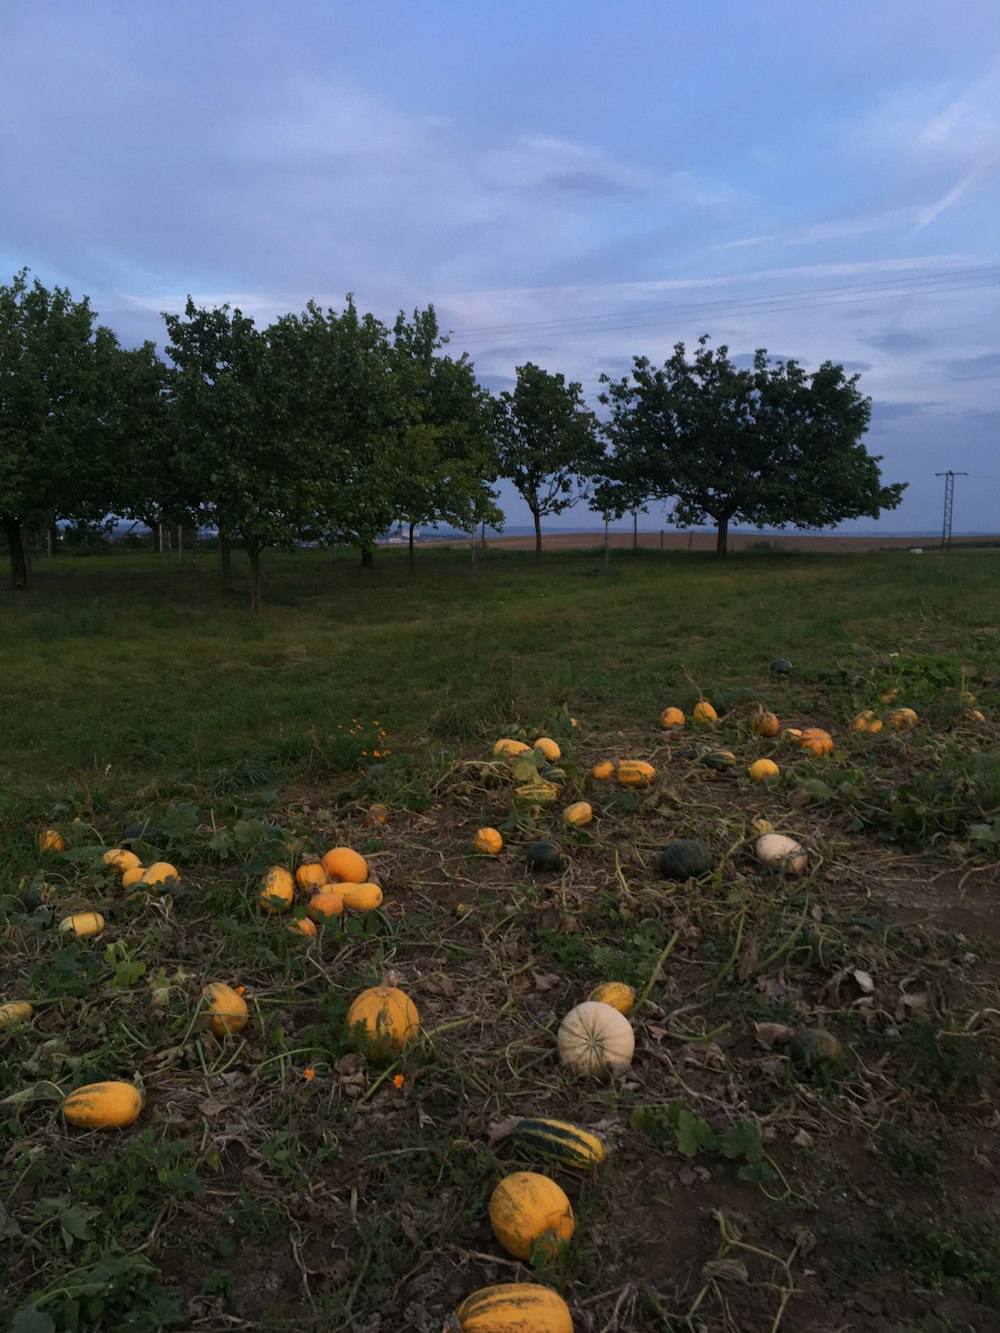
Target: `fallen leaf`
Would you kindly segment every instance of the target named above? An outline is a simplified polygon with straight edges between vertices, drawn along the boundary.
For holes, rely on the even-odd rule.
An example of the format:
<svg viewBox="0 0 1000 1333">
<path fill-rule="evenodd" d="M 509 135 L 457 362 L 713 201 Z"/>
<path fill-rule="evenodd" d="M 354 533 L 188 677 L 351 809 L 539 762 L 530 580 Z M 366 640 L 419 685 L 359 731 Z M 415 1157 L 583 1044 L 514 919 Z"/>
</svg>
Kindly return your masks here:
<svg viewBox="0 0 1000 1333">
<path fill-rule="evenodd" d="M 777 1045 L 789 1042 L 795 1034 L 795 1029 L 789 1025 L 768 1022 L 766 1023 L 755 1023 L 755 1034 L 758 1040 L 766 1049 L 770 1049 Z"/>
<path fill-rule="evenodd" d="M 852 973 L 853 978 L 859 987 L 867 996 L 874 992 L 875 986 L 873 979 L 869 973 L 860 969 L 856 969 Z"/>
</svg>

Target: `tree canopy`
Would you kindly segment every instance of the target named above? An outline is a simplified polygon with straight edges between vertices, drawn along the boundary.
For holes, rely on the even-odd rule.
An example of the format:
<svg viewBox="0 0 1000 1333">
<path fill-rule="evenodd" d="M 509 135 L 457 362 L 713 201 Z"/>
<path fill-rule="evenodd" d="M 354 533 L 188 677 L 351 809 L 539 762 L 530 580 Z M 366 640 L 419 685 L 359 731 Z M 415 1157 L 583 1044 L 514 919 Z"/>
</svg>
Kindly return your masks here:
<svg viewBox="0 0 1000 1333">
<path fill-rule="evenodd" d="M 882 485 L 878 466 L 882 458 L 868 454 L 862 442 L 870 420 L 870 400 L 858 390 L 858 375 L 847 377 L 842 366 L 826 361 L 810 375 L 796 361 L 769 360 L 765 349 L 758 349 L 749 368 L 739 368 L 730 361 L 726 345 L 713 350 L 703 335 L 690 362 L 683 343 L 676 344 L 672 356 L 658 369 L 645 357 L 635 357 L 630 375 L 617 380 L 601 376 L 607 387 L 600 400 L 612 409 L 606 432 L 613 448 L 609 474 L 628 480 L 619 489 L 621 511 L 643 491 L 646 498 L 672 502 L 673 517 L 682 527 L 713 520 L 718 528 L 717 552 L 726 553 L 729 523 L 735 519 L 757 526 L 815 528 L 862 516 L 875 517 L 899 504 L 904 484 Z M 604 494 L 613 503 L 613 489 Z"/>
<path fill-rule="evenodd" d="M 600 472 L 604 455 L 595 417 L 582 399 L 582 386 L 577 382 L 567 382 L 562 374 L 552 374 L 530 362 L 516 368 L 516 385 L 513 392 L 503 391 L 494 402 L 494 416 L 501 475 L 511 480 L 530 510 L 534 521 L 537 561 L 541 555 L 541 517 L 559 513 L 587 497 L 591 479 Z"/>
</svg>

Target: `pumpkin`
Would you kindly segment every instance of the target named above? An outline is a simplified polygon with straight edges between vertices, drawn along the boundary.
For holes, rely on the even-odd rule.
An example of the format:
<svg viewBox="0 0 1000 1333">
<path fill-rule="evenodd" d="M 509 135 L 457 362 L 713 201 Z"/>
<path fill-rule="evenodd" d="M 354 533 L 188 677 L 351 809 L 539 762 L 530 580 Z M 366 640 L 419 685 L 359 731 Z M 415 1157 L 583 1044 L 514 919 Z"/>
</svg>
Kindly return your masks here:
<svg viewBox="0 0 1000 1333">
<path fill-rule="evenodd" d="M 69 1094 L 63 1104 L 63 1114 L 67 1122 L 76 1127 L 86 1129 L 122 1128 L 131 1124 L 138 1118 L 143 1106 L 142 1095 L 133 1084 L 121 1081 L 110 1081 L 82 1086 Z"/>
<path fill-rule="evenodd" d="M 572 1123 L 556 1119 L 528 1117 L 519 1121 L 511 1133 L 511 1140 L 520 1153 L 568 1167 L 586 1171 L 600 1165 L 605 1159 L 605 1146 L 600 1138 Z"/>
<path fill-rule="evenodd" d="M 763 758 L 756 761 L 748 767 L 748 773 L 751 779 L 756 782 L 765 781 L 777 777 L 780 772 L 778 765 L 770 759 Z"/>
<path fill-rule="evenodd" d="M 634 760 L 621 760 L 617 767 L 616 774 L 619 784 L 623 786 L 645 786 L 653 782 L 656 774 L 655 768 L 650 764 L 644 761 Z"/>
<path fill-rule="evenodd" d="M 294 919 L 287 924 L 287 929 L 292 932 L 296 933 L 300 933 L 308 937 L 317 937 L 319 932 L 316 923 L 308 917 Z"/>
<path fill-rule="evenodd" d="M 117 871 L 123 872 L 141 866 L 140 858 L 133 851 L 117 848 L 104 852 L 102 858 L 103 864 Z"/>
<path fill-rule="evenodd" d="M 393 984 L 397 979 L 394 973 L 387 973 L 379 986 L 366 989 L 353 1001 L 348 1011 L 346 1020 L 348 1032 L 355 1043 L 371 1049 L 374 1054 L 386 1056 L 394 1054 L 419 1035 L 420 1029 L 419 1015 L 416 1007 L 407 995 Z"/>
<path fill-rule="evenodd" d="M 201 993 L 207 1002 L 206 1009 L 210 1016 L 212 1030 L 217 1036 L 224 1037 L 240 1032 L 247 1024 L 249 1019 L 248 1007 L 240 994 L 226 983 L 216 982 L 204 986 Z"/>
<path fill-rule="evenodd" d="M 636 998 L 636 993 L 633 987 L 622 982 L 612 981 L 601 983 L 592 990 L 587 999 L 591 1001 L 609 1004 L 623 1014 L 628 1014 L 634 1006 Z"/>
<path fill-rule="evenodd" d="M 515 795 L 523 801 L 538 804 L 550 804 L 558 800 L 560 794 L 558 786 L 552 782 L 537 779 L 519 785 L 514 789 Z"/>
<path fill-rule="evenodd" d="M 713 724 L 718 721 L 718 715 L 714 707 L 707 700 L 701 699 L 695 706 L 693 712 L 693 717 L 695 722 L 701 725 L 708 725 Z"/>
<path fill-rule="evenodd" d="M 550 738 L 545 736 L 541 736 L 534 741 L 534 749 L 541 752 L 545 759 L 551 763 L 558 761 L 561 757 L 561 750 L 557 742 Z"/>
<path fill-rule="evenodd" d="M 797 743 L 803 735 L 802 730 L 795 728 L 783 728 L 778 739 L 783 742 L 789 743 L 793 742 Z"/>
<path fill-rule="evenodd" d="M 985 722 L 985 715 L 981 710 L 973 708 L 965 708 L 959 715 L 959 721 L 971 723 L 978 723 Z"/>
<path fill-rule="evenodd" d="M 866 732 L 870 735 L 876 734 L 882 730 L 884 725 L 883 721 L 880 719 L 874 719 L 869 725 Z"/>
<path fill-rule="evenodd" d="M 798 842 L 788 836 L 771 832 L 763 834 L 756 842 L 756 857 L 764 864 L 783 873 L 799 873 L 807 867 L 808 856 Z"/>
<path fill-rule="evenodd" d="M 99 913 L 92 911 L 78 913 L 64 918 L 59 925 L 60 932 L 74 934 L 79 938 L 86 938 L 95 936 L 102 932 L 106 925 L 105 918 Z"/>
<path fill-rule="evenodd" d="M 833 740 L 829 733 L 820 728 L 808 728 L 802 730 L 798 740 L 799 748 L 814 758 L 825 757 L 831 754 L 833 750 Z"/>
<path fill-rule="evenodd" d="M 752 715 L 750 722 L 750 730 L 756 735 L 766 738 L 772 738 L 778 735 L 780 728 L 778 716 L 772 712 L 761 710 Z"/>
<path fill-rule="evenodd" d="M 333 883 L 354 883 L 359 884 L 367 882 L 369 878 L 369 869 L 366 859 L 349 847 L 336 847 L 325 853 L 322 858 L 322 864 Z"/>
<path fill-rule="evenodd" d="M 162 888 L 166 887 L 170 881 L 179 881 L 179 874 L 177 870 L 172 864 L 164 862 L 155 862 L 144 871 L 139 882 L 153 887 Z"/>
<path fill-rule="evenodd" d="M 0 1028 L 7 1027 L 19 1022 L 26 1022 L 30 1020 L 33 1014 L 33 1006 L 28 1001 L 8 1001 L 0 1005 Z"/>
<path fill-rule="evenodd" d="M 791 670 L 792 664 L 787 658 L 778 658 L 771 661 L 771 670 L 777 674 L 788 674 Z"/>
<path fill-rule="evenodd" d="M 686 724 L 686 719 L 685 715 L 679 708 L 672 706 L 668 706 L 662 712 L 660 716 L 660 725 L 662 729 L 667 730 L 674 728 L 684 727 Z"/>
<path fill-rule="evenodd" d="M 604 1002 L 586 1001 L 573 1008 L 564 1018 L 557 1033 L 557 1042 L 560 1059 L 576 1073 L 582 1075 L 599 1075 L 607 1072 L 610 1065 L 629 1066 L 634 1053 L 634 1033 L 628 1019 L 615 1008 Z"/>
<path fill-rule="evenodd" d="M 535 1172 L 520 1171 L 505 1177 L 495 1187 L 489 1203 L 489 1218 L 495 1237 L 501 1246 L 516 1257 L 526 1261 L 536 1256 L 553 1257 L 572 1239 L 575 1226 L 573 1211 L 568 1198 L 559 1185 L 548 1177 Z"/>
<path fill-rule="evenodd" d="M 593 821 L 593 809 L 588 801 L 578 801 L 566 807 L 563 813 L 563 822 L 570 827 L 585 827 Z"/>
<path fill-rule="evenodd" d="M 292 875 L 285 869 L 279 866 L 273 866 L 266 873 L 262 881 L 258 901 L 267 913 L 275 913 L 287 910 L 293 903 L 295 895 L 295 884 Z"/>
<path fill-rule="evenodd" d="M 775 831 L 772 823 L 763 817 L 753 819 L 751 826 L 754 831 L 759 834 L 772 833 Z"/>
<path fill-rule="evenodd" d="M 340 917 L 344 910 L 344 897 L 342 889 L 329 885 L 323 888 L 311 898 L 307 910 L 309 917 L 315 922 L 324 923 L 330 919 Z"/>
<path fill-rule="evenodd" d="M 367 882 L 358 884 L 345 884 L 342 889 L 343 904 L 345 908 L 355 912 L 363 913 L 374 910 L 381 906 L 383 902 L 383 892 L 380 886 L 374 883 Z"/>
<path fill-rule="evenodd" d="M 493 756 L 510 758 L 530 751 L 531 747 L 522 741 L 509 738 L 502 738 L 496 742 L 493 748 Z"/>
<path fill-rule="evenodd" d="M 840 1042 L 834 1035 L 823 1029 L 812 1029 L 799 1032 L 792 1039 L 789 1045 L 789 1055 L 794 1063 L 810 1068 L 839 1061 L 843 1053 Z"/>
<path fill-rule="evenodd" d="M 329 877 L 325 867 L 317 856 L 311 855 L 304 858 L 295 872 L 295 879 L 299 888 L 307 892 L 321 889 L 329 884 Z"/>
<path fill-rule="evenodd" d="M 680 839 L 670 843 L 661 850 L 659 858 L 660 873 L 666 878 L 677 881 L 685 881 L 692 878 L 699 878 L 715 869 L 715 859 L 710 849 L 701 841 L 690 839 Z"/>
<path fill-rule="evenodd" d="M 462 1333 L 573 1333 L 573 1323 L 570 1311 L 564 1300 L 554 1291 L 540 1284 L 524 1283 L 504 1283 L 480 1289 L 466 1298 L 457 1309 L 456 1314 Z"/>
<path fill-rule="evenodd" d="M 913 709 L 904 707 L 896 710 L 890 719 L 892 724 L 896 729 L 903 730 L 909 729 L 917 725 L 919 719 L 917 714 Z"/>
<path fill-rule="evenodd" d="M 613 774 L 615 770 L 615 764 L 611 761 L 603 761 L 592 768 L 592 776 L 595 780 L 602 781 L 609 779 Z"/>
<path fill-rule="evenodd" d="M 65 850 L 65 842 L 63 838 L 57 830 L 47 829 L 42 832 L 39 836 L 39 848 L 41 852 L 61 852 Z"/>
<path fill-rule="evenodd" d="M 479 829 L 475 835 L 474 844 L 475 850 L 483 854 L 492 855 L 498 854 L 503 846 L 503 839 L 499 831 L 492 827 L 487 826 Z"/>
<path fill-rule="evenodd" d="M 891 687 L 884 692 L 880 697 L 880 698 L 883 703 L 892 703 L 899 694 L 899 687 Z"/>
<path fill-rule="evenodd" d="M 123 887 L 128 887 L 141 881 L 146 869 L 141 864 L 125 870 L 121 877 L 121 883 Z"/>
<path fill-rule="evenodd" d="M 565 860 L 560 848 L 556 843 L 546 840 L 539 840 L 530 844 L 526 850 L 526 862 L 528 870 L 535 873 L 550 873 L 562 871 L 565 866 Z"/>
<path fill-rule="evenodd" d="M 868 730 L 874 717 L 874 710 L 868 709 L 859 714 L 854 720 L 851 725 L 852 732 L 860 732 Z"/>
<path fill-rule="evenodd" d="M 728 751 L 711 749 L 700 753 L 699 761 L 706 766 L 717 771 L 722 771 L 736 767 L 736 755 Z"/>
<path fill-rule="evenodd" d="M 380 803 L 375 803 L 369 808 L 367 816 L 369 823 L 376 827 L 386 826 L 389 815 L 388 807 Z"/>
<path fill-rule="evenodd" d="M 544 781 L 553 783 L 557 785 L 562 785 L 566 780 L 567 775 L 565 769 L 551 764 L 544 764 L 538 771 L 539 777 Z"/>
</svg>

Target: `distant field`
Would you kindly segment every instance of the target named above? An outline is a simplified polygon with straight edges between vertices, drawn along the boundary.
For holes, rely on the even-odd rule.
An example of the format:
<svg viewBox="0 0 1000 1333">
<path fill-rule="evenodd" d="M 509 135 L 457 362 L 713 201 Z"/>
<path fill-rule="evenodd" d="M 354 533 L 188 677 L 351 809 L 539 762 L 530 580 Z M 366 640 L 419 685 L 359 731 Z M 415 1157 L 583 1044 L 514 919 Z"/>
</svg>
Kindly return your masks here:
<svg viewBox="0 0 1000 1333">
<path fill-rule="evenodd" d="M 420 548 L 412 575 L 403 550 L 380 550 L 371 572 L 347 554 L 267 553 L 263 613 L 250 616 L 243 562 L 231 597 L 218 593 L 214 560 L 134 555 L 40 561 L 27 593 L 0 591 L 0 999 L 33 1008 L 0 1015 L 0 1216 L 5 1262 L 1 1310 L 13 1333 L 441 1331 L 470 1292 L 499 1283 L 537 1282 L 564 1299 L 579 1333 L 820 1333 L 857 1327 L 916 1333 L 1000 1327 L 1000 1203 L 997 1198 L 996 1101 L 1000 1068 L 1000 552 L 740 553 L 724 563 L 700 552 L 553 550 L 543 559 L 493 546 L 473 565 L 467 550 Z M 546 1261 L 545 1236 L 526 1262 L 502 1249 L 487 1214 L 496 1185 L 521 1169 L 543 1174 L 563 1189 L 576 1221 L 573 1243 Z M 634 991 L 633 1054 L 593 1078 L 561 1063 L 555 1035 L 565 1014 L 607 980 Z M 331 847 L 351 847 L 381 890 L 306 934 L 287 925 L 320 912 L 303 886 L 285 906 L 259 897 L 268 867 L 301 872 Z M 347 1027 L 349 1005 L 382 979 L 404 990 L 420 1014 L 399 1051 L 373 1048 Z M 131 1084 L 136 1121 L 105 1132 L 68 1124 L 63 1099 L 80 1087 L 110 1080 Z M 581 1169 L 514 1131 L 522 1117 L 559 1118 L 598 1136 L 607 1160 Z M 165 886 L 126 885 L 103 857 L 119 848 L 175 871 Z M 805 856 L 767 868 L 756 854 L 761 819 L 799 840 Z M 703 843 L 701 878 L 666 878 L 660 852 L 678 839 Z M 213 1028 L 204 986 L 234 987 L 246 1026 Z M 493 758 L 495 739 L 556 739 L 559 760 Z M 655 770 L 647 787 L 593 777 L 594 765 L 639 758 Z M 810 758 L 793 733 L 809 726 L 831 731 L 830 754 Z M 531 868 L 529 847 L 555 841 L 564 860 L 550 872 Z M 59 928 L 71 914 L 98 912 L 104 923 L 92 937 Z M 693 726 L 693 705 L 705 696 L 717 708 L 716 725 Z M 767 784 L 752 781 L 749 766 L 766 757 L 780 770 Z M 497 856 L 476 853 L 481 827 L 501 833 Z M 660 731 L 666 704 L 685 710 L 684 729 Z M 568 825 L 564 807 L 590 803 L 592 822 Z M 781 719 L 766 738 L 756 717 L 765 706 Z M 851 730 L 862 710 L 882 729 Z M 41 851 L 46 828 L 67 847 Z"/>
</svg>

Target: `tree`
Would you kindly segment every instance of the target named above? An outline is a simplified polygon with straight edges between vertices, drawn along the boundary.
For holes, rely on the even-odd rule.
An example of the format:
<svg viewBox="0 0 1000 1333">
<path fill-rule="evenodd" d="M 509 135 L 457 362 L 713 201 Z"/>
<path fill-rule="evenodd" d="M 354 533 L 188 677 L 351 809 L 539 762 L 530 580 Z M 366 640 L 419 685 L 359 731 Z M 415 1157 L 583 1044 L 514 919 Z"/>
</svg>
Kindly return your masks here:
<svg viewBox="0 0 1000 1333">
<path fill-rule="evenodd" d="M 27 587 L 27 566 L 23 537 L 25 523 L 50 523 L 60 516 L 92 521 L 106 515 L 115 469 L 107 425 L 108 392 L 119 345 L 109 329 L 95 327 L 95 316 L 86 297 L 77 302 L 64 288 L 46 289 L 36 278 L 29 286 L 27 270 L 21 270 L 8 285 L 0 286 L 0 522 L 8 544 L 13 587 Z"/>
<path fill-rule="evenodd" d="M 399 520 L 408 525 L 410 565 L 413 569 L 413 531 L 418 524 L 446 522 L 463 529 L 473 529 L 481 519 L 502 527 L 503 517 L 491 485 L 500 470 L 491 425 L 489 396 L 476 382 L 473 365 L 465 353 L 457 360 L 439 353 L 448 341 L 440 333 L 435 310 L 432 305 L 425 311 L 415 310 L 411 322 L 400 312 L 394 325 L 391 360 L 395 397 L 397 447 L 402 449 L 405 465 L 398 473 L 398 489 L 395 498 Z"/>
<path fill-rule="evenodd" d="M 516 368 L 517 381 L 513 393 L 503 391 L 494 402 L 494 419 L 501 475 L 511 480 L 527 505 L 534 520 L 537 562 L 541 557 L 541 517 L 562 512 L 588 495 L 589 479 L 600 470 L 604 452 L 598 436 L 595 417 L 583 402 L 580 383 L 566 381 L 562 374 L 551 374 L 530 362 Z"/>
<path fill-rule="evenodd" d="M 878 466 L 882 457 L 869 455 L 862 442 L 870 419 L 870 400 L 858 391 L 859 376 L 846 377 L 843 367 L 826 361 L 810 376 L 795 360 L 770 362 L 764 349 L 757 349 L 751 368 L 739 369 L 730 362 L 726 345 L 713 351 L 703 335 L 691 363 L 681 342 L 661 369 L 654 368 L 647 358 L 635 357 L 631 375 L 616 381 L 601 376 L 609 387 L 600 400 L 612 409 L 606 432 L 612 444 L 614 469 L 645 491 L 646 498 L 673 501 L 672 517 L 683 527 L 713 519 L 717 527 L 717 555 L 726 555 L 729 524 L 734 518 L 756 526 L 815 528 L 862 516 L 875 517 L 899 504 L 905 484 L 882 485 Z"/>
</svg>

